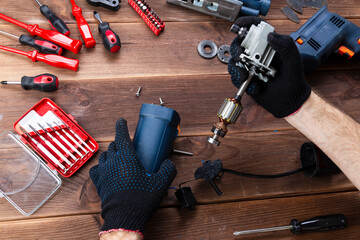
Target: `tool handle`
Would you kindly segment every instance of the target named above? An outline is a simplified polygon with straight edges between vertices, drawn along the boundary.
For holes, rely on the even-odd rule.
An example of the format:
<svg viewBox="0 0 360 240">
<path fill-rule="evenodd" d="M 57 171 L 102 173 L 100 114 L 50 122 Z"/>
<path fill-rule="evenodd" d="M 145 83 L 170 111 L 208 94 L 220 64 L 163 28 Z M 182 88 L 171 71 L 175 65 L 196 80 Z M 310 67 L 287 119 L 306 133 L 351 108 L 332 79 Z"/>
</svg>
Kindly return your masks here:
<svg viewBox="0 0 360 240">
<path fill-rule="evenodd" d="M 26 24 L 17 20 L 12 18 L 0 13 L 0 19 L 2 19 L 16 25 L 25 29 L 29 28 L 28 27 L 28 24 Z"/>
<path fill-rule="evenodd" d="M 40 8 L 40 12 L 48 19 L 53 29 L 67 36 L 69 36 L 70 35 L 70 31 L 65 22 L 54 14 L 47 5 L 42 5 Z"/>
<path fill-rule="evenodd" d="M 95 39 L 94 39 L 89 26 L 82 14 L 82 9 L 76 5 L 75 1 L 73 0 L 71 0 L 72 6 L 72 13 L 75 18 L 77 22 L 78 27 L 82 37 L 85 43 L 85 47 L 88 48 L 90 48 L 95 47 L 96 43 Z"/>
<path fill-rule="evenodd" d="M 100 34 L 101 32 L 103 44 L 106 49 L 113 53 L 117 52 L 120 50 L 121 46 L 121 42 L 119 37 L 110 27 L 109 23 L 105 22 L 101 23 L 100 23 L 98 27 Z"/>
<path fill-rule="evenodd" d="M 23 34 L 19 37 L 19 42 L 24 45 L 27 45 L 32 47 L 39 51 L 39 52 L 47 54 L 52 54 L 61 55 L 63 51 L 63 49 L 55 44 L 52 43 L 48 41 L 42 40 L 38 40 Z"/>
<path fill-rule="evenodd" d="M 32 59 L 33 62 L 39 61 L 43 62 L 47 64 L 55 67 L 68 69 L 73 71 L 77 71 L 78 70 L 79 60 L 75 59 L 72 59 L 57 55 L 49 54 L 43 54 L 39 53 L 36 50 L 28 52 L 28 58 Z"/>
<path fill-rule="evenodd" d="M 33 77 L 23 76 L 21 80 L 21 85 L 23 89 L 27 90 L 32 89 L 44 92 L 51 92 L 57 90 L 59 84 L 58 79 L 57 77 L 51 74 L 43 74 Z"/>
<path fill-rule="evenodd" d="M 333 215 L 328 215 L 315 217 L 302 222 L 300 222 L 295 219 L 291 220 L 290 225 L 294 226 L 293 227 L 291 231 L 295 234 L 299 234 L 302 231 L 323 231 L 339 229 L 345 228 L 347 224 L 347 220 L 345 216 L 342 214 L 335 214 Z"/>
</svg>

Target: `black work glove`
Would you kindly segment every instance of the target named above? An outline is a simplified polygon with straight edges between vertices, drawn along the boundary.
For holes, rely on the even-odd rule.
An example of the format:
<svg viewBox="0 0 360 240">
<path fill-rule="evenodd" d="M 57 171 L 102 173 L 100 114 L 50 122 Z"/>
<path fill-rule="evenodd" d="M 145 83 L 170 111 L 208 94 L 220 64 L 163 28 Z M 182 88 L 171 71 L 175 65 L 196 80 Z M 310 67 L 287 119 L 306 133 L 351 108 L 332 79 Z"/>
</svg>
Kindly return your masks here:
<svg viewBox="0 0 360 240">
<path fill-rule="evenodd" d="M 171 183 L 176 175 L 176 169 L 174 164 L 169 160 L 165 160 L 157 173 L 151 174 L 147 173 L 137 156 L 129 136 L 126 120 L 120 118 L 116 124 L 116 132 L 115 141 L 109 144 L 108 150 L 102 153 L 99 159 L 99 164 L 91 168 L 89 174 L 97 189 L 97 192 L 101 199 L 102 205 L 101 215 L 105 221 L 101 230 L 105 231 L 119 229 L 143 233 L 146 223 L 158 208 Z"/>
<path fill-rule="evenodd" d="M 254 76 L 246 92 L 252 96 L 257 103 L 278 118 L 283 118 L 297 111 L 308 98 L 311 92 L 311 88 L 305 80 L 301 57 L 293 40 L 290 36 L 273 33 L 268 34 L 268 43 L 276 52 L 276 53 L 271 65 L 277 71 L 274 78 L 270 78 L 268 82 L 266 83 Z M 229 62 L 228 66 L 228 70 L 231 76 L 232 83 L 239 88 L 243 82 L 247 79 L 248 73 L 246 69 L 236 66 L 240 55 L 244 50 L 241 46 L 242 38 L 238 36 L 233 41 L 230 48 L 230 53 L 232 57 Z M 248 16 L 238 18 L 235 23 L 241 27 L 246 27 L 249 29 L 252 24 L 256 25 L 265 20 L 258 17 L 253 17 Z"/>
</svg>

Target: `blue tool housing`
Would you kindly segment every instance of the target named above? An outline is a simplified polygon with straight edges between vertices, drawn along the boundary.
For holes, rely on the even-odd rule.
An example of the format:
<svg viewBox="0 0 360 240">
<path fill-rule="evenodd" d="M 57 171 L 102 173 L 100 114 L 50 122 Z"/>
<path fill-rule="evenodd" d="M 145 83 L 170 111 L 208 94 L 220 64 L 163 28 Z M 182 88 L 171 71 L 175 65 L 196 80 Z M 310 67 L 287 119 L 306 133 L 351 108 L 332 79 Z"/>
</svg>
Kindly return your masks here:
<svg viewBox="0 0 360 240">
<path fill-rule="evenodd" d="M 254 16 L 263 15 L 261 16 L 266 16 L 267 13 L 270 7 L 271 0 L 240 0 L 243 4 L 240 11 L 241 15 Z"/>
<path fill-rule="evenodd" d="M 173 149 L 173 142 L 178 134 L 178 127 L 180 123 L 180 116 L 175 110 L 162 106 L 150 104 L 143 104 L 140 111 L 138 124 L 135 133 L 133 143 L 136 151 L 145 169 L 150 173 L 154 173 L 158 171 L 162 162 L 169 157 Z"/>
<path fill-rule="evenodd" d="M 305 73 L 309 73 L 313 71 L 327 60 L 333 52 L 338 52 L 339 47 L 343 46 L 345 47 L 354 53 L 354 57 L 359 58 L 360 46 L 360 28 L 354 24 L 337 14 L 329 12 L 326 6 L 319 10 L 297 31 L 289 35 L 294 39 L 302 58 L 304 67 Z M 349 59 L 352 56 L 348 56 Z"/>
</svg>

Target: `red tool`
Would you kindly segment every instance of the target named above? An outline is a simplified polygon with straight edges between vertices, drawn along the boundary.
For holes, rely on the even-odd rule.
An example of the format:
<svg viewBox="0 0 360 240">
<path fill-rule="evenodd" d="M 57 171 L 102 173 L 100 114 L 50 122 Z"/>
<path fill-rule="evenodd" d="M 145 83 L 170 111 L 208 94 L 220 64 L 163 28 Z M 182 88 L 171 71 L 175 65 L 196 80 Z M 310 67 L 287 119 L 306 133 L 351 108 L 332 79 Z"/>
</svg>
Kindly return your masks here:
<svg viewBox="0 0 360 240">
<path fill-rule="evenodd" d="M 51 54 L 42 54 L 37 52 L 39 51 L 36 50 L 27 52 L 20 50 L 0 45 L 0 49 L 7 51 L 25 56 L 26 56 L 31 59 L 35 62 L 39 60 L 40 61 L 52 66 L 61 68 L 65 68 L 71 70 L 76 71 L 78 70 L 79 60 L 75 59 L 72 59 L 57 55 Z"/>
<path fill-rule="evenodd" d="M 98 27 L 99 31 L 102 36 L 103 44 L 106 49 L 113 53 L 115 53 L 119 51 L 121 47 L 121 44 L 119 36 L 111 29 L 109 23 L 105 22 L 102 21 L 99 15 L 95 10 L 94 13 L 93 11 L 95 17 L 100 23 Z"/>
<path fill-rule="evenodd" d="M 50 92 L 54 91 L 58 89 L 59 82 L 57 77 L 55 75 L 49 74 L 43 74 L 33 77 L 23 76 L 20 82 L 16 81 L 17 82 L 1 81 L 0 84 L 9 85 L 21 85 L 22 88 L 26 90 L 32 89 L 37 90 L 43 92 Z"/>
<path fill-rule="evenodd" d="M 72 13 L 75 18 L 77 22 L 78 27 L 82 37 L 85 43 L 85 47 L 88 48 L 90 48 L 95 47 L 96 43 L 95 39 L 94 39 L 89 26 L 87 22 L 84 18 L 82 14 L 82 9 L 78 6 L 76 5 L 75 0 L 70 0 L 72 5 Z"/>
<path fill-rule="evenodd" d="M 30 24 L 26 24 L 17 20 L 0 13 L 0 18 L 4 20 L 14 24 L 25 29 L 29 32 L 30 32 L 32 36 L 38 36 L 44 39 L 52 42 L 58 45 L 75 53 L 78 53 L 80 50 L 82 45 L 81 41 L 72 39 L 58 32 L 51 30 L 46 30 L 41 28 L 36 24 L 32 25 Z"/>
</svg>

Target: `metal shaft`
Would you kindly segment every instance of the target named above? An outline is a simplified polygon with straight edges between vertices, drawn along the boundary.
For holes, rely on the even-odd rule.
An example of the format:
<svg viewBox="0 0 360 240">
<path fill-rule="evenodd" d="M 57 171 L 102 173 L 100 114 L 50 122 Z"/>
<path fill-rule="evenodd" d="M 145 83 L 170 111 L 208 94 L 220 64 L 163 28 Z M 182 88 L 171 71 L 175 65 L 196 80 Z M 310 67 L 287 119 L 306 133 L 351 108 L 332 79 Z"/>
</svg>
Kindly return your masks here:
<svg viewBox="0 0 360 240">
<path fill-rule="evenodd" d="M 94 150 L 90 148 L 88 144 L 82 140 L 78 134 L 77 134 L 64 123 L 64 124 L 71 133 L 85 146 L 90 150 L 88 151 L 94 152 Z M 87 152 L 86 149 L 85 151 Z"/>
<path fill-rule="evenodd" d="M 67 144 L 71 149 L 79 155 L 79 156 L 84 157 L 84 155 L 79 152 L 67 139 L 55 130 L 50 124 L 46 122 L 47 125 L 59 136 L 61 140 Z"/>
<path fill-rule="evenodd" d="M 66 131 L 64 130 L 66 129 L 61 128 L 60 124 L 59 126 L 56 122 L 54 122 L 66 135 L 66 136 L 72 141 L 86 153 L 88 153 L 88 152 L 85 148 L 80 145 L 82 144 L 79 144 L 77 140 L 76 140 Z"/>
<path fill-rule="evenodd" d="M 250 69 L 248 78 L 247 79 L 240 87 L 234 98 L 239 101 L 240 101 L 243 95 L 246 91 L 254 75 L 255 74 L 253 69 Z"/>
<path fill-rule="evenodd" d="M 39 128 L 40 126 L 43 130 L 43 131 L 47 133 L 47 134 L 52 140 L 54 142 L 66 153 L 74 160 L 77 161 L 77 159 L 63 144 L 55 137 L 49 132 L 39 123 L 38 122 Z"/>
<path fill-rule="evenodd" d="M 140 86 L 137 91 L 136 94 L 137 98 L 138 96 L 139 98 L 140 94 L 142 87 Z"/>
<path fill-rule="evenodd" d="M 103 23 L 99 15 L 96 11 L 92 12 L 94 13 L 94 17 L 101 23 Z"/>
<path fill-rule="evenodd" d="M 42 152 L 54 163 L 58 165 L 62 170 L 66 172 L 66 168 L 61 164 L 59 160 L 52 155 L 45 147 L 33 138 L 21 127 L 20 126 L 20 130 L 26 134 L 35 144 L 40 150 Z"/>
<path fill-rule="evenodd" d="M 12 82 L 11 80 L 11 82 L 7 81 L 1 81 L 0 83 L 4 85 L 21 85 L 21 82 L 17 81 Z"/>
<path fill-rule="evenodd" d="M 173 153 L 183 154 L 184 155 L 193 156 L 194 154 L 193 153 L 184 151 L 173 149 Z"/>
<path fill-rule="evenodd" d="M 28 125 L 40 138 L 43 142 L 49 146 L 52 151 L 56 154 L 65 162 L 69 165 L 71 166 L 72 164 L 56 147 L 49 141 L 37 132 L 35 128 L 34 128 L 30 125 Z"/>
<path fill-rule="evenodd" d="M 19 37 L 15 35 L 2 31 L 0 31 L 0 33 L 14 38 L 19 39 Z"/>
<path fill-rule="evenodd" d="M 291 230 L 293 228 L 292 225 L 287 225 L 289 226 L 284 226 L 268 228 L 256 229 L 252 230 L 238 231 L 234 232 L 233 235 L 237 235 L 235 236 L 241 235 L 257 233 L 272 232 L 272 231 L 287 230 Z"/>
<path fill-rule="evenodd" d="M 42 4 L 37 0 L 35 0 L 41 8 Z"/>
</svg>

